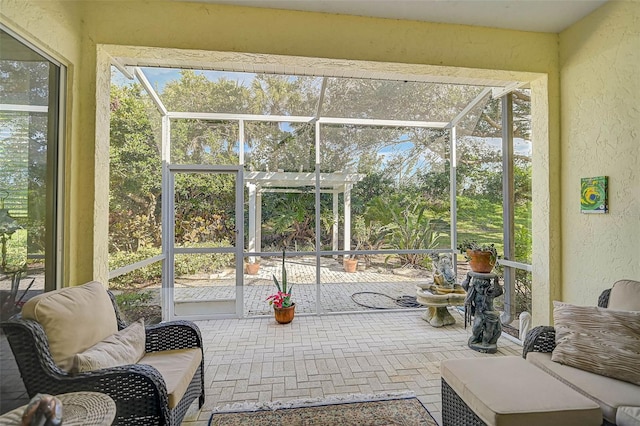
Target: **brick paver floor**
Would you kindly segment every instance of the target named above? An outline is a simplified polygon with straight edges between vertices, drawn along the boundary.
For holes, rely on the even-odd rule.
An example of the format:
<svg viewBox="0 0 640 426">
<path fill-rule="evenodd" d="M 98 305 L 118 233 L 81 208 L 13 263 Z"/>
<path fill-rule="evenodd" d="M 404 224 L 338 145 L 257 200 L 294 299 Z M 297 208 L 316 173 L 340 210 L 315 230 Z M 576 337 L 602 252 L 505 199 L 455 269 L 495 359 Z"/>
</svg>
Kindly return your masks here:
<svg viewBox="0 0 640 426">
<path fill-rule="evenodd" d="M 423 270 L 408 268 L 389 269 L 379 266 L 352 273 L 345 272 L 340 261 L 329 257 L 322 257 L 320 265 L 321 301 L 320 311 L 317 306 L 316 267 L 316 258 L 311 256 L 305 257 L 288 257 L 286 265 L 288 280 L 293 286 L 293 298 L 297 305 L 296 313 L 323 313 L 369 311 L 370 309 L 361 305 L 386 309 L 401 308 L 393 300 L 406 296 L 416 296 L 416 284 L 424 284 L 432 282 L 431 273 Z M 208 276 L 181 277 L 176 280 L 174 296 L 177 303 L 186 303 L 194 301 L 232 299 L 236 296 L 235 275 L 233 269 Z M 261 260 L 260 270 L 257 275 L 244 275 L 243 299 L 244 299 L 244 316 L 268 315 L 272 312 L 265 299 L 276 291 L 272 277 L 280 279 L 282 269 L 279 257 Z M 460 283 L 464 277 L 466 269 L 463 263 L 459 269 Z"/>
<path fill-rule="evenodd" d="M 413 391 L 440 423 L 441 402 L 439 365 L 443 359 L 519 355 L 522 347 L 503 336 L 498 342 L 499 352 L 493 355 L 483 354 L 470 350 L 466 344 L 471 331 L 460 322 L 452 326 L 436 329 L 421 319 L 419 311 L 385 312 L 296 317 L 290 325 L 279 325 L 271 318 L 238 319 L 199 321 L 205 343 L 206 402 L 202 410 L 193 405 L 184 422 L 186 426 L 205 426 L 213 408 L 237 402 L 281 401 L 303 398 L 318 398 L 340 395 Z"/>
</svg>

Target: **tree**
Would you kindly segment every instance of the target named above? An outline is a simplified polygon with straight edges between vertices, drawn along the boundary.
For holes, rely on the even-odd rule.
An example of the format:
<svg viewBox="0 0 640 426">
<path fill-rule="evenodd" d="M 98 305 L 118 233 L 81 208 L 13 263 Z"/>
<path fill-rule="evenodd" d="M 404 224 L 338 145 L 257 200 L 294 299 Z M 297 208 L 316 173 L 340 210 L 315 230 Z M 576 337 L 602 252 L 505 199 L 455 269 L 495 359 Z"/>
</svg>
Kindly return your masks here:
<svg viewBox="0 0 640 426">
<path fill-rule="evenodd" d="M 110 251 L 124 250 L 135 251 L 141 246 L 159 246 L 161 239 L 160 225 L 161 161 L 159 143 L 155 136 L 149 115 L 152 110 L 150 103 L 143 95 L 139 85 L 135 84 L 131 86 L 111 86 L 110 171 Z"/>
</svg>

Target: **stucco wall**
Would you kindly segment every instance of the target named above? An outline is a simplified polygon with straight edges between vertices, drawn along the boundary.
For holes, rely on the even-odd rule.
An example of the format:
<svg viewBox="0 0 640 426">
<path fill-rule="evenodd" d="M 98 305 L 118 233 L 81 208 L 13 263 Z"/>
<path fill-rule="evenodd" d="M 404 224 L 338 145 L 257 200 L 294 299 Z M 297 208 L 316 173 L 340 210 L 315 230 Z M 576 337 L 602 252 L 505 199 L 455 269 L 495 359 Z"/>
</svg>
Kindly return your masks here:
<svg viewBox="0 0 640 426">
<path fill-rule="evenodd" d="M 561 173 L 562 189 L 562 245 L 563 272 L 561 277 L 563 288 L 562 299 L 571 303 L 593 305 L 599 293 L 619 278 L 640 279 L 640 2 L 615 1 L 606 4 L 584 19 L 560 34 L 562 161 Z M 580 177 L 609 175 L 609 213 L 601 215 L 580 214 Z"/>
<path fill-rule="evenodd" d="M 549 318 L 549 300 L 560 294 L 559 283 L 552 278 L 560 275 L 559 138 L 559 87 L 557 35 L 440 24 L 343 16 L 338 15 L 282 11 L 180 2 L 118 1 L 40 1 L 20 2 L 1 0 L 15 10 L 12 17 L 17 23 L 28 22 L 27 30 L 38 36 L 43 33 L 36 27 L 58 18 L 51 10 L 75 10 L 82 20 L 80 42 L 76 34 L 53 34 L 82 49 L 82 54 L 71 58 L 81 77 L 73 82 L 79 91 L 74 97 L 74 103 L 82 105 L 79 113 L 74 114 L 74 125 L 77 129 L 71 140 L 72 195 L 70 213 L 71 250 L 70 275 L 72 283 L 93 278 L 105 280 L 106 269 L 107 202 L 104 166 L 108 152 L 103 140 L 96 136 L 96 121 L 99 125 L 108 113 L 108 106 L 101 104 L 96 107 L 96 75 L 103 76 L 104 57 L 96 53 L 102 44 L 260 53 L 336 59 L 350 59 L 537 73 L 543 76 L 532 82 L 534 108 L 534 212 L 533 216 L 534 284 L 534 323 L 547 323 Z"/>
</svg>

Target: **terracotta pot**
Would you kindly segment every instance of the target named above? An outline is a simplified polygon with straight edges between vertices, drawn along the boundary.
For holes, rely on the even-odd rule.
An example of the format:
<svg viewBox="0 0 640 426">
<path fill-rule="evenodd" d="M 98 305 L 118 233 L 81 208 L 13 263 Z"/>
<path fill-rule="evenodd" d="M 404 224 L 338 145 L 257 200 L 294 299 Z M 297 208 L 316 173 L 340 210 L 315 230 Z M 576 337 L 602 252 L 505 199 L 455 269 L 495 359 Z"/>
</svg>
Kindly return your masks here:
<svg viewBox="0 0 640 426">
<path fill-rule="evenodd" d="M 281 324 L 285 324 L 289 323 L 294 319 L 295 307 L 295 303 L 288 307 L 284 308 L 280 308 L 274 307 L 274 312 L 276 321 Z"/>
<path fill-rule="evenodd" d="M 473 272 L 482 273 L 490 273 L 495 265 L 495 259 L 492 259 L 491 252 L 472 250 L 468 250 L 466 251 L 468 258 L 469 256 L 471 260 L 469 262 L 470 267 Z"/>
<path fill-rule="evenodd" d="M 358 260 L 356 259 L 345 259 L 344 258 L 343 263 L 344 268 L 347 273 L 355 273 L 357 268 Z"/>
<path fill-rule="evenodd" d="M 260 264 L 258 263 L 246 263 L 246 273 L 249 275 L 255 275 L 258 273 L 260 266 Z"/>
</svg>

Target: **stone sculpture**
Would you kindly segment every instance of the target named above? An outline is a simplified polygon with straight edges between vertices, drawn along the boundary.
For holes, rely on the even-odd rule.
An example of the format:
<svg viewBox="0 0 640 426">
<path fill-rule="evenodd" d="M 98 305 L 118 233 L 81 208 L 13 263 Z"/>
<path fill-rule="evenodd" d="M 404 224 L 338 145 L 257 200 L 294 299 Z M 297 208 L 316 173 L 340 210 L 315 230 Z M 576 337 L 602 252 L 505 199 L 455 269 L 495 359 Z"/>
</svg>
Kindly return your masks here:
<svg viewBox="0 0 640 426">
<path fill-rule="evenodd" d="M 434 266 L 434 283 L 439 286 L 446 288 L 453 288 L 456 282 L 456 277 L 452 263 L 451 258 L 449 254 L 442 254 L 432 253 L 430 256 Z"/>
<path fill-rule="evenodd" d="M 502 326 L 500 322 L 500 313 L 494 309 L 493 302 L 494 298 L 503 294 L 503 290 L 499 282 L 497 275 L 492 273 L 482 273 L 468 272 L 466 279 L 462 285 L 467 291 L 467 296 L 465 302 L 465 309 L 466 315 L 465 322 L 473 316 L 472 327 L 472 334 L 468 342 L 470 348 L 483 353 L 495 353 L 497 350 L 497 341 L 500 336 L 502 330 Z"/>
</svg>

